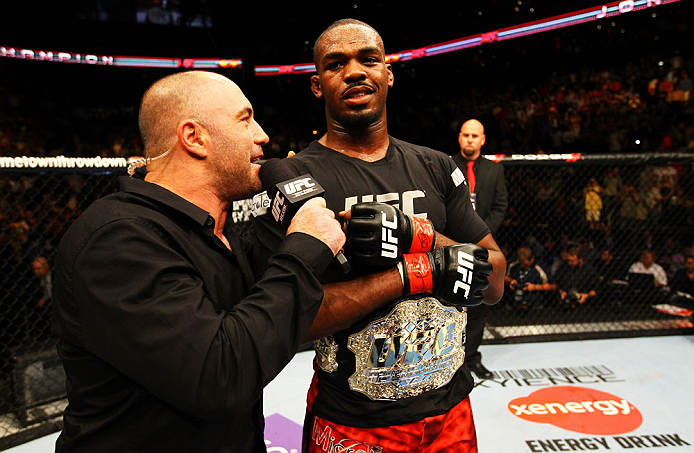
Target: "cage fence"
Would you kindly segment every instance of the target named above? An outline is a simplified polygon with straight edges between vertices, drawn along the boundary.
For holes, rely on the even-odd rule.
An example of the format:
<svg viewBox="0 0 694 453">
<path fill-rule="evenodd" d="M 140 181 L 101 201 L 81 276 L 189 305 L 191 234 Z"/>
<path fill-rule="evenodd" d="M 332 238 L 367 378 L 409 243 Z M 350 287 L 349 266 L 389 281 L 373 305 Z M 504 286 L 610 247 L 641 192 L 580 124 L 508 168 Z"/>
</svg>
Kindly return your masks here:
<svg viewBox="0 0 694 453">
<path fill-rule="evenodd" d="M 694 241 L 694 202 L 692 182 L 692 154 L 570 155 L 517 155 L 500 158 L 505 168 L 509 199 L 506 218 L 495 238 L 506 255 L 508 267 L 507 283 L 502 301 L 491 309 L 485 333 L 485 342 L 543 341 L 691 333 L 692 296 L 668 284 L 684 265 L 685 257 L 691 254 Z M 646 273 L 639 263 L 648 253 L 662 269 L 663 279 Z M 531 271 L 538 264 L 550 285 L 550 291 L 540 291 Z M 594 292 L 594 296 L 581 300 L 576 294 Z M 509 286 L 508 279 L 518 282 Z"/>
<path fill-rule="evenodd" d="M 637 278 L 629 271 L 645 251 L 651 251 L 669 279 L 684 266 L 684 257 L 691 253 L 694 242 L 694 155 L 673 153 L 667 154 L 609 155 L 581 155 L 577 154 L 486 156 L 504 164 L 509 200 L 505 221 L 495 237 L 514 270 L 517 284 L 506 287 L 502 300 L 491 308 L 483 342 L 488 343 L 546 341 L 692 333 L 692 297 L 668 285 L 657 285 L 653 278 Z M 54 169 L 0 168 L 0 279 L 3 285 L 0 306 L 0 451 L 62 429 L 62 414 L 66 406 L 65 376 L 50 335 L 51 309 L 51 269 L 57 245 L 66 229 L 93 201 L 116 190 L 118 176 L 125 176 L 125 169 Z M 560 278 L 563 268 L 577 266 L 584 282 L 597 294 L 582 302 L 571 295 L 578 291 Z M 234 203 L 230 218 L 239 234 L 250 234 L 251 200 L 241 200 Z M 552 289 L 534 292 L 525 280 L 530 275 L 519 261 L 539 265 Z"/>
</svg>

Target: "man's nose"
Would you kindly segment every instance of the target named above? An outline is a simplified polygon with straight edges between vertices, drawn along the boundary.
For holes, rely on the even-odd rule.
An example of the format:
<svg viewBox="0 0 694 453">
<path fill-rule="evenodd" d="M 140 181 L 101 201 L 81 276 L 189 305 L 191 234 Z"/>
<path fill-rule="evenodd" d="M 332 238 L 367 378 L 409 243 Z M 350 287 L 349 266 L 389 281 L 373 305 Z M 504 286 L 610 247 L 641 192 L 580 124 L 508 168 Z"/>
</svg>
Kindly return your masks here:
<svg viewBox="0 0 694 453">
<path fill-rule="evenodd" d="M 365 77 L 366 73 L 362 64 L 355 60 L 349 60 L 345 66 L 345 79 L 349 81 L 353 81 L 362 79 Z"/>
<path fill-rule="evenodd" d="M 266 145 L 269 141 L 269 136 L 265 132 L 261 126 L 254 120 L 253 123 L 254 128 L 253 129 L 253 133 L 254 143 L 261 145 Z"/>
</svg>

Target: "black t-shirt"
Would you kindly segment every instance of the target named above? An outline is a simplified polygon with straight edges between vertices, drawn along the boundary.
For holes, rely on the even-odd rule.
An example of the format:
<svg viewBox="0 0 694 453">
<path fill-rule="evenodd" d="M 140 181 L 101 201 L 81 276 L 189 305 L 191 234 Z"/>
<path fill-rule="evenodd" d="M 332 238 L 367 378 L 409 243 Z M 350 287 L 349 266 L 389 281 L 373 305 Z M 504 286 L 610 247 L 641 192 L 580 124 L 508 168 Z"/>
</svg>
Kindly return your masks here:
<svg viewBox="0 0 694 453">
<path fill-rule="evenodd" d="M 489 230 L 472 208 L 468 188 L 463 174 L 448 155 L 431 149 L 411 144 L 391 137 L 386 157 L 376 162 L 369 162 L 350 157 L 328 148 L 315 141 L 295 156 L 286 160 L 297 175 L 310 174 L 325 190 L 324 196 L 328 207 L 337 214 L 357 203 L 375 201 L 393 204 L 407 214 L 431 219 L 437 231 L 461 243 L 476 243 L 489 234 Z M 355 379 L 359 359 L 349 347 L 350 336 L 383 319 L 399 307 L 415 306 L 422 295 L 399 298 L 377 313 L 332 336 L 337 347 L 335 358 L 336 370 L 328 372 L 320 367 L 320 357 L 316 363 L 318 389 L 311 411 L 318 416 L 344 425 L 366 427 L 387 426 L 411 422 L 430 416 L 445 413 L 468 395 L 474 384 L 468 368 L 462 365 L 447 383 L 414 396 L 399 396 L 384 400 L 373 399 L 362 392 L 350 389 L 350 379 Z M 391 364 L 395 360 L 409 360 L 404 353 L 427 356 L 437 346 L 402 346 L 418 334 L 403 335 L 402 328 L 400 334 L 377 338 L 367 336 L 366 348 L 378 356 L 378 348 L 390 348 L 391 355 L 386 354 L 380 358 Z M 416 319 L 411 326 L 420 336 L 435 335 L 439 347 L 447 328 L 437 330 L 438 336 L 423 326 L 424 319 Z M 349 279 L 374 270 L 352 264 L 352 272 L 346 276 L 335 273 L 331 274 L 333 279 Z M 259 228 L 263 230 L 273 225 L 271 214 L 260 217 Z M 352 339 L 352 348 L 359 348 Z M 392 374 L 382 379 L 396 378 Z"/>
</svg>

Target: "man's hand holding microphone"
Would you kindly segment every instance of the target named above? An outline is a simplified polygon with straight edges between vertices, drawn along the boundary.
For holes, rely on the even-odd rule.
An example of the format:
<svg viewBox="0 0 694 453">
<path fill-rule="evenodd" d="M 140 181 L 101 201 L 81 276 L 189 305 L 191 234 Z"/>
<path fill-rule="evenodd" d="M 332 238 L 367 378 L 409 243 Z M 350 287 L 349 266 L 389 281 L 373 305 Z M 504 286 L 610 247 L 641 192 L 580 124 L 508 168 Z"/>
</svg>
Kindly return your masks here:
<svg viewBox="0 0 694 453">
<path fill-rule="evenodd" d="M 307 234 L 320 240 L 330 248 L 334 256 L 340 251 L 345 242 L 346 238 L 344 233 L 341 228 L 340 224 L 335 218 L 333 211 L 327 209 L 325 199 L 321 197 L 316 197 L 308 200 L 301 206 L 292 218 L 286 233 L 288 235 L 294 232 L 299 232 Z"/>
<path fill-rule="evenodd" d="M 340 250 L 345 242 L 345 236 L 333 212 L 326 208 L 326 201 L 321 195 L 325 192 L 313 179 L 310 175 L 297 175 L 292 168 L 283 161 L 277 158 L 271 158 L 263 164 L 259 172 L 259 176 L 270 200 L 272 216 L 280 229 L 285 230 L 287 235 L 293 232 L 302 232 L 315 237 L 325 243 L 329 247 L 341 266 L 348 272 L 348 267 Z"/>
</svg>

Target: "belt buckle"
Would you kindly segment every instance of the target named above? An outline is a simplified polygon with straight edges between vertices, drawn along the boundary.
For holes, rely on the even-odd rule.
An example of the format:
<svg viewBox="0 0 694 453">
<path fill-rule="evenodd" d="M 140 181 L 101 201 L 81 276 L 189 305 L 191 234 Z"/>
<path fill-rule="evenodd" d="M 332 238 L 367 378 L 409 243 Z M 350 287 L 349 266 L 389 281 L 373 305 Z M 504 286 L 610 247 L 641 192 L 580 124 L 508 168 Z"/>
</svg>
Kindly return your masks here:
<svg viewBox="0 0 694 453">
<path fill-rule="evenodd" d="M 406 299 L 397 304 L 390 313 L 372 322 L 362 330 L 349 336 L 347 348 L 355 354 L 355 373 L 348 379 L 351 390 L 362 393 L 373 400 L 394 400 L 417 395 L 446 385 L 463 363 L 465 354 L 463 344 L 467 313 L 442 304 L 432 296 L 416 299 Z"/>
</svg>

